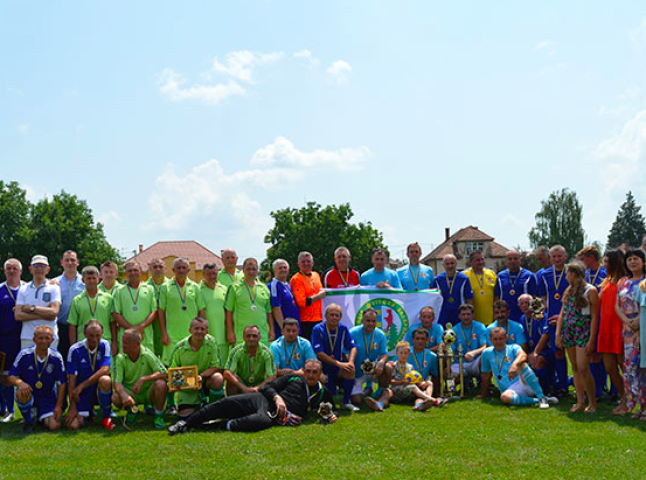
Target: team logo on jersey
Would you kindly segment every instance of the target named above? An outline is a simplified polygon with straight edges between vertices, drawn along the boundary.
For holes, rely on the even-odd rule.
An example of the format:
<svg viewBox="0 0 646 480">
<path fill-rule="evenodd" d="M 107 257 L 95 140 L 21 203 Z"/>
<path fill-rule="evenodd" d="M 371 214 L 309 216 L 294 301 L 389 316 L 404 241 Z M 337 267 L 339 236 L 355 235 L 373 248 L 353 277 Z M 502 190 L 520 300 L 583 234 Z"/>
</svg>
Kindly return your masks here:
<svg viewBox="0 0 646 480">
<path fill-rule="evenodd" d="M 361 325 L 363 313 L 367 308 L 373 308 L 378 312 L 377 325 L 386 335 L 387 339 L 388 350 L 393 351 L 397 343 L 404 338 L 405 332 L 409 329 L 410 323 L 408 316 L 402 305 L 392 299 L 382 298 L 374 298 L 363 304 L 357 311 L 355 317 L 355 325 Z"/>
<path fill-rule="evenodd" d="M 300 353 L 296 353 L 295 355 L 295 359 L 298 360 L 300 360 L 301 356 Z"/>
<path fill-rule="evenodd" d="M 51 300 L 51 293 L 49 292 L 44 292 L 42 297 L 44 302 L 50 302 Z"/>
<path fill-rule="evenodd" d="M 512 334 L 510 334 L 509 337 L 512 341 L 515 341 L 515 336 Z"/>
<path fill-rule="evenodd" d="M 46 367 L 46 370 L 49 375 L 50 374 L 52 373 L 54 369 L 54 365 L 50 364 Z"/>
</svg>

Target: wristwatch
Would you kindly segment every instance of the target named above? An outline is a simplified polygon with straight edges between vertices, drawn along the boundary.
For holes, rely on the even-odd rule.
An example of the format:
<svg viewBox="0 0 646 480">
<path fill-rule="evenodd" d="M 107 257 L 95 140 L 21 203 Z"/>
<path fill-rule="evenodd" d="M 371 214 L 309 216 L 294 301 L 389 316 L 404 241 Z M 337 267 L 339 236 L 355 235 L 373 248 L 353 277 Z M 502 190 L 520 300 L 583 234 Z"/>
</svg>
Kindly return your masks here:
<svg viewBox="0 0 646 480">
<path fill-rule="evenodd" d="M 35 307 L 36 309 L 35 305 L 31 305 L 29 311 L 31 312 L 29 313 L 34 313 L 35 311 Z"/>
</svg>

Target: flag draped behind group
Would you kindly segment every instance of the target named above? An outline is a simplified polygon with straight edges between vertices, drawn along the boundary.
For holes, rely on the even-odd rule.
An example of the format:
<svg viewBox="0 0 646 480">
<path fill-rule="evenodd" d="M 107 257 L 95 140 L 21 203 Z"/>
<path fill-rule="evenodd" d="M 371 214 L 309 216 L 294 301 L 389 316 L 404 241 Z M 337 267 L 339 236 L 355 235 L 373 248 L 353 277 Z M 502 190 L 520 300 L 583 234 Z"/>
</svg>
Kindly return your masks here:
<svg viewBox="0 0 646 480">
<path fill-rule="evenodd" d="M 343 312 L 342 323 L 349 328 L 360 325 L 363 311 L 372 306 L 378 313 L 377 326 L 383 330 L 387 337 L 389 353 L 393 355 L 397 342 L 402 340 L 410 327 L 420 322 L 419 313 L 423 306 L 432 306 L 438 319 L 441 310 L 443 299 L 438 290 L 409 291 L 394 289 L 376 289 L 372 287 L 352 287 L 339 289 L 328 289 L 322 305 L 324 311 L 329 304 L 337 304 L 341 307 Z"/>
</svg>

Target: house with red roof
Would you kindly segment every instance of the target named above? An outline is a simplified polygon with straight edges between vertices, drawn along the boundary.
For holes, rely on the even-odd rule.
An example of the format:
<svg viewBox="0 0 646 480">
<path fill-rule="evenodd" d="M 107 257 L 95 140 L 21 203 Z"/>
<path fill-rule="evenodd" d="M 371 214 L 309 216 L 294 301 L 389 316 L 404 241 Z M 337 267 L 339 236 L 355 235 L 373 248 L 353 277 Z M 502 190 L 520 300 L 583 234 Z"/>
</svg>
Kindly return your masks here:
<svg viewBox="0 0 646 480">
<path fill-rule="evenodd" d="M 137 252 L 125 262 L 132 261 L 136 261 L 140 264 L 142 271 L 142 280 L 146 280 L 150 277 L 149 268 L 149 263 L 156 258 L 160 258 L 166 263 L 166 275 L 169 279 L 173 277 L 172 266 L 175 259 L 181 257 L 187 258 L 190 265 L 189 279 L 190 278 L 198 283 L 202 278 L 202 272 L 204 264 L 209 263 L 215 263 L 219 269 L 223 269 L 223 263 L 221 257 L 217 255 L 196 241 L 160 241 L 146 248 L 141 243 Z"/>
<path fill-rule="evenodd" d="M 485 266 L 495 271 L 498 271 L 505 268 L 505 258 L 509 249 L 494 241 L 493 237 L 479 230 L 477 226 L 470 225 L 459 230 L 451 236 L 449 227 L 445 229 L 445 240 L 429 254 L 422 258 L 421 263 L 425 264 L 433 268 L 435 275 L 444 272 L 443 264 L 442 262 L 445 255 L 452 254 L 456 257 L 458 263 L 457 267 L 459 271 L 469 268 L 468 260 L 469 254 L 476 249 L 482 251 L 485 259 Z"/>
</svg>

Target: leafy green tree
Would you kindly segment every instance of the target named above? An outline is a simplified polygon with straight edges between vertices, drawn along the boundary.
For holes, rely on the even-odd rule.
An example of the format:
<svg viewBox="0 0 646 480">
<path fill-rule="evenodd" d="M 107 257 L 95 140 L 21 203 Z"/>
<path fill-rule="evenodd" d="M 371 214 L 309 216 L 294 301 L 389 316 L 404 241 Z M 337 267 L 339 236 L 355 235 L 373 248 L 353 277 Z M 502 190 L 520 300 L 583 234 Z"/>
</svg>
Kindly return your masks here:
<svg viewBox="0 0 646 480">
<path fill-rule="evenodd" d="M 30 240 L 33 236 L 30 224 L 30 204 L 26 197 L 26 191 L 20 187 L 18 183 L 14 181 L 7 183 L 0 180 L 0 258 L 1 262 L 9 258 L 18 258 L 24 264 L 28 260 L 30 252 L 29 245 Z"/>
<path fill-rule="evenodd" d="M 530 245 L 534 248 L 543 245 L 553 246 L 559 244 L 565 247 L 569 256 L 575 255 L 584 245 L 585 234 L 582 225 L 582 207 L 575 192 L 565 189 L 551 193 L 547 200 L 541 201 L 541 210 L 535 215 L 536 225 L 529 232 Z"/>
<path fill-rule="evenodd" d="M 309 251 L 313 255 L 315 263 L 314 269 L 320 273 L 334 265 L 334 250 L 339 246 L 346 246 L 352 254 L 351 266 L 360 272 L 372 267 L 371 256 L 374 248 L 383 246 L 383 236 L 370 222 L 354 224 L 349 222 L 353 215 L 349 204 L 331 205 L 324 207 L 314 202 L 309 202 L 301 209 L 287 208 L 270 213 L 275 223 L 263 240 L 272 246 L 267 250 L 267 257 L 262 266 L 262 270 L 271 272 L 271 263 L 279 257 L 289 261 L 293 272 L 297 271 L 297 258 L 300 251 Z"/>
<path fill-rule="evenodd" d="M 61 274 L 60 260 L 65 250 L 76 250 L 81 265 L 98 265 L 106 260 L 120 261 L 120 255 L 109 243 L 106 238 L 101 223 L 95 223 L 93 215 L 85 200 L 81 200 L 76 196 L 63 191 L 50 199 L 44 198 L 31 208 L 31 221 L 33 236 L 31 242 L 31 252 L 45 254 L 49 259 L 52 271 L 51 276 Z"/>
<path fill-rule="evenodd" d="M 635 247 L 641 246 L 643 237 L 646 232 L 646 223 L 641 211 L 641 206 L 637 205 L 634 197 L 631 191 L 628 191 L 625 202 L 621 205 L 616 218 L 611 228 L 607 241 L 607 247 L 613 248 L 625 243 Z"/>
</svg>

